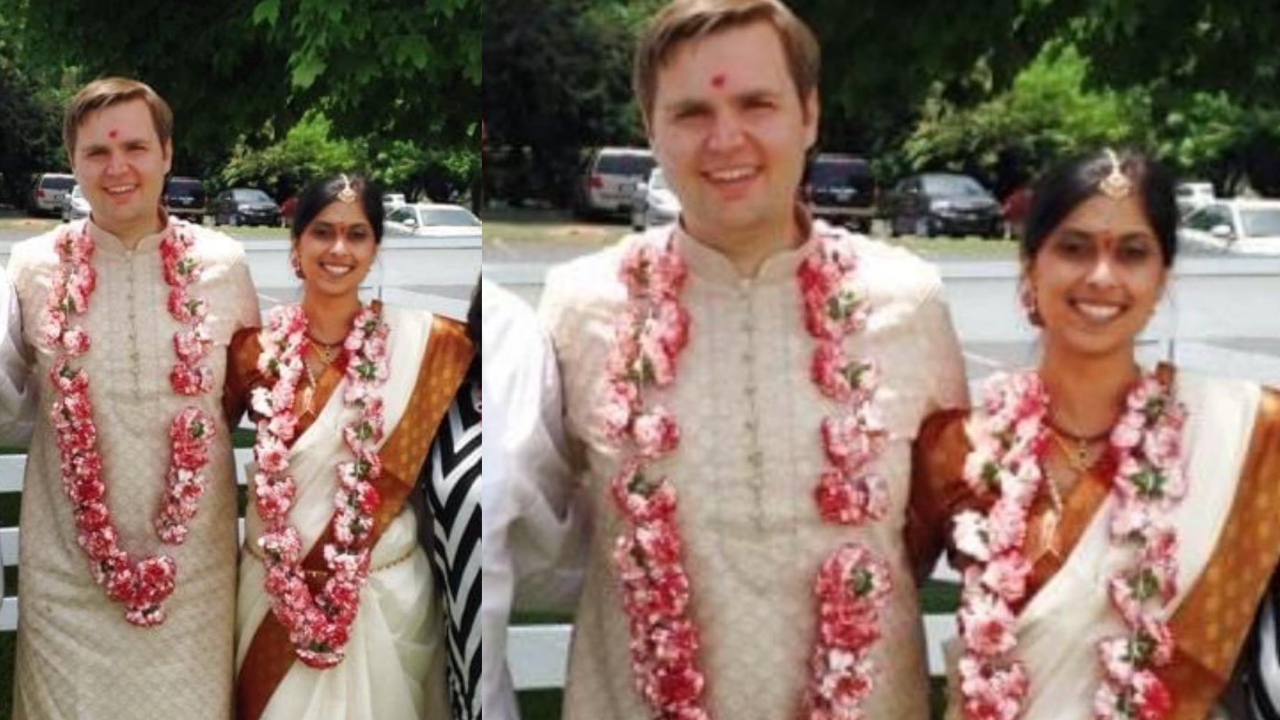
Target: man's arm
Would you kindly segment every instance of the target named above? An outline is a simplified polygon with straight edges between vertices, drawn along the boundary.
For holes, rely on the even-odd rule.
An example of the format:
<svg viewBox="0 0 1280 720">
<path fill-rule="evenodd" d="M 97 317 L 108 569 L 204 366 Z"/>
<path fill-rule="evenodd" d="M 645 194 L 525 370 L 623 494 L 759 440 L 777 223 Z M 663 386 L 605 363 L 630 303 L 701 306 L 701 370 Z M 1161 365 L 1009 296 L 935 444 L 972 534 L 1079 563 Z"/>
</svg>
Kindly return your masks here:
<svg viewBox="0 0 1280 720">
<path fill-rule="evenodd" d="M 35 389 L 31 379 L 31 353 L 25 346 L 22 331 L 22 317 L 16 291 L 8 275 L 0 269 L 0 377 L 0 444 L 8 446 L 28 446 L 34 422 Z"/>
</svg>

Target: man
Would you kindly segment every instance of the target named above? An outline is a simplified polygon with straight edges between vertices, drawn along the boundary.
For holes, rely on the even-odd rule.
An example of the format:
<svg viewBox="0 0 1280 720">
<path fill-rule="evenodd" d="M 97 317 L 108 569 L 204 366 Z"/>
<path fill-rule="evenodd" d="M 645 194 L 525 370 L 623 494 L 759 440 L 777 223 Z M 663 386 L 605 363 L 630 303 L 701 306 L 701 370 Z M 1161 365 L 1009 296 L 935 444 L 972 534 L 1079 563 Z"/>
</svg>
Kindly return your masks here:
<svg viewBox="0 0 1280 720">
<path fill-rule="evenodd" d="M 489 720 L 518 720 L 513 679 L 506 662 L 509 617 L 518 597 L 525 606 L 545 608 L 571 607 L 581 584 L 581 548 L 575 523 L 582 520 L 570 505 L 570 474 L 564 458 L 560 381 L 549 343 L 532 309 L 523 300 L 485 279 L 482 283 L 483 374 L 488 410 L 483 458 L 486 470 L 482 484 L 483 594 L 480 614 L 482 634 L 481 704 Z"/>
<path fill-rule="evenodd" d="M 552 270 L 541 302 L 564 380 L 566 430 L 593 507 L 594 530 L 564 696 L 566 720 L 730 717 L 734 720 L 861 717 L 919 720 L 927 716 L 926 662 L 913 572 L 905 538 L 911 440 L 926 413 L 966 402 L 962 363 L 936 272 L 904 251 L 813 222 L 796 200 L 807 153 L 815 143 L 819 122 L 819 51 L 811 31 L 777 0 L 675 0 L 655 16 L 638 46 L 634 82 L 651 146 L 683 208 L 679 222 Z"/>
<path fill-rule="evenodd" d="M 241 246 L 221 234 L 169 219 L 160 202 L 173 154 L 171 109 L 148 85 L 124 78 L 107 78 L 91 82 L 72 99 L 64 118 L 64 143 L 75 175 L 91 207 L 91 217 L 16 245 L 9 266 L 23 313 L 23 338 L 38 390 L 35 428 L 26 470 L 21 523 L 22 591 L 20 595 L 14 702 L 16 718 L 225 720 L 231 715 L 236 556 L 236 490 L 227 423 L 221 408 L 226 346 L 235 329 L 259 323 L 258 307 Z"/>
</svg>

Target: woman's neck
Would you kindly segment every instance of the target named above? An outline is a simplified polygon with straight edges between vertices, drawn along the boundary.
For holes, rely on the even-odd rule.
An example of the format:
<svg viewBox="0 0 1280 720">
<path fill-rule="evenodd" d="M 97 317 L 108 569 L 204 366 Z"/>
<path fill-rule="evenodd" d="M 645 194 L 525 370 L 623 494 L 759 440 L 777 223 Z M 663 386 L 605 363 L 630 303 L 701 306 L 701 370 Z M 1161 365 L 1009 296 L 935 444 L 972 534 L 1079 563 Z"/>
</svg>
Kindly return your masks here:
<svg viewBox="0 0 1280 720">
<path fill-rule="evenodd" d="M 306 293 L 302 302 L 303 309 L 308 319 L 309 333 L 314 340 L 328 344 L 340 343 L 348 334 L 354 317 L 359 313 L 362 307 L 358 295 L 354 294 L 339 296 L 322 296 Z"/>
<path fill-rule="evenodd" d="M 1104 356 L 1084 356 L 1053 351 L 1052 347 L 1047 347 L 1039 371 L 1050 399 L 1049 417 L 1062 431 L 1085 437 L 1102 434 L 1111 428 L 1123 410 L 1126 396 L 1140 374 L 1131 350 Z"/>
</svg>

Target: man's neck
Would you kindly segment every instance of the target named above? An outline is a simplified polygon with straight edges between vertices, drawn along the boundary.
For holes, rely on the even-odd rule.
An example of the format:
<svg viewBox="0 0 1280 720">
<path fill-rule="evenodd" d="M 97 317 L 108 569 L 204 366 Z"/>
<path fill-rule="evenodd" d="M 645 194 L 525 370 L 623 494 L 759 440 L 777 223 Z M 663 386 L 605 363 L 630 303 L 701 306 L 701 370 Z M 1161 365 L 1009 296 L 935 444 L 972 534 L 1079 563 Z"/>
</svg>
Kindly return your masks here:
<svg viewBox="0 0 1280 720">
<path fill-rule="evenodd" d="M 310 335 L 319 342 L 328 343 L 341 342 L 348 334 L 353 319 L 360 311 L 362 306 L 358 296 L 354 294 L 341 296 L 323 296 L 311 293 L 306 293 L 302 302 L 302 306 L 308 319 Z"/>
<path fill-rule="evenodd" d="M 802 244 L 801 230 L 793 214 L 788 214 L 785 220 L 754 228 L 731 232 L 707 228 L 682 217 L 681 221 L 685 230 L 693 239 L 721 253 L 734 265 L 740 276 L 747 278 L 755 277 L 766 260 L 774 255 Z"/>
<path fill-rule="evenodd" d="M 136 249 L 142 238 L 160 231 L 164 228 L 166 218 L 158 211 L 150 220 L 116 226 L 101 223 L 95 218 L 90 218 L 99 228 L 117 238 L 125 248 L 131 250 Z"/>
</svg>

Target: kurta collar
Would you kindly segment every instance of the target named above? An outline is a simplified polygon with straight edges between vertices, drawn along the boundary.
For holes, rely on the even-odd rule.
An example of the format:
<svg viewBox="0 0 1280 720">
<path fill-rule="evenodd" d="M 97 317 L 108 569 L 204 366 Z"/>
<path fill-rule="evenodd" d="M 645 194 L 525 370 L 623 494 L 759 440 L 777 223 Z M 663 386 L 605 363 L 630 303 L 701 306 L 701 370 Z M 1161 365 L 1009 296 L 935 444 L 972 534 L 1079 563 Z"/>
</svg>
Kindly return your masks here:
<svg viewBox="0 0 1280 720">
<path fill-rule="evenodd" d="M 765 259 L 754 279 L 744 277 L 723 253 L 691 236 L 685 229 L 682 223 L 677 223 L 674 232 L 675 247 L 684 259 L 690 273 L 700 279 L 716 284 L 736 287 L 746 283 L 771 285 L 793 280 L 800 264 L 816 244 L 817 238 L 812 219 L 803 205 L 797 203 L 795 211 L 801 234 L 805 239 L 800 245 L 780 251 Z"/>
<path fill-rule="evenodd" d="M 166 212 L 162 209 L 159 214 L 163 224 L 162 228 L 157 232 L 144 235 L 132 251 L 125 246 L 120 238 L 98 226 L 91 218 L 86 220 L 96 248 L 101 251 L 116 255 L 125 255 L 131 253 L 147 253 L 157 251 L 164 236 L 171 225 L 171 221 Z"/>
</svg>

